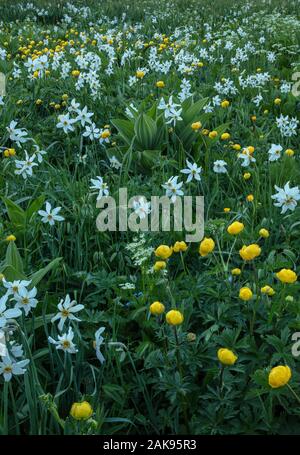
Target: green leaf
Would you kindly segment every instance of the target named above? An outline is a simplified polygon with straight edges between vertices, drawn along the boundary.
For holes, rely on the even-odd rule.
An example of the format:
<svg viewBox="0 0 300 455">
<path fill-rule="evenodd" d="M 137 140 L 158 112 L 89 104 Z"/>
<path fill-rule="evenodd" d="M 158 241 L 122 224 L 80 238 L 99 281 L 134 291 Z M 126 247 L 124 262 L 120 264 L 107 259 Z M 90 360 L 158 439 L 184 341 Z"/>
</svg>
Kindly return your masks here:
<svg viewBox="0 0 300 455">
<path fill-rule="evenodd" d="M 58 265 L 62 258 L 60 257 L 51 261 L 48 265 L 36 272 L 32 274 L 29 278 L 32 282 L 31 285 L 32 287 L 37 285 L 46 274 L 53 269 L 55 269 Z"/>
<path fill-rule="evenodd" d="M 29 221 L 36 212 L 41 209 L 43 205 L 45 200 L 45 196 L 42 194 L 29 205 L 25 213 L 26 215 L 26 220 Z"/>
<path fill-rule="evenodd" d="M 112 119 L 111 122 L 115 127 L 120 135 L 128 145 L 131 145 L 132 141 L 134 137 L 134 123 L 128 120 L 118 119 Z"/>
<path fill-rule="evenodd" d="M 10 219 L 13 224 L 17 227 L 24 227 L 26 218 L 24 210 L 19 206 L 9 199 L 4 197 L 2 198 L 6 206 L 7 211 Z"/>
<path fill-rule="evenodd" d="M 152 149 L 155 142 L 157 132 L 157 128 L 156 123 L 153 119 L 145 114 L 140 114 L 135 123 L 134 128 L 135 133 L 137 141 L 139 145 L 143 150 L 147 150 Z"/>
<path fill-rule="evenodd" d="M 1 268 L 1 273 L 6 277 L 4 278 L 8 281 L 21 280 L 27 280 L 27 277 L 22 273 L 16 270 L 13 266 L 9 265 L 4 265 L 2 269 Z"/>
<path fill-rule="evenodd" d="M 13 267 L 17 272 L 22 273 L 23 273 L 23 262 L 15 242 L 11 241 L 8 245 L 6 253 L 5 261 L 6 265 L 9 265 Z"/>
</svg>

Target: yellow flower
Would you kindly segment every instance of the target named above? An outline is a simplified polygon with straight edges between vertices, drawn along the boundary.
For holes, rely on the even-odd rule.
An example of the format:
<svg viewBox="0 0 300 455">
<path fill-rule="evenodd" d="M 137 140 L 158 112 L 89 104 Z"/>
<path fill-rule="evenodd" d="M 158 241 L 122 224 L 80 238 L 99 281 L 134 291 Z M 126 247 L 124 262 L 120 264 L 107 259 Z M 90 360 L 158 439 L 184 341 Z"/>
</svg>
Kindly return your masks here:
<svg viewBox="0 0 300 455">
<path fill-rule="evenodd" d="M 162 314 L 165 310 L 165 306 L 160 302 L 158 301 L 154 301 L 150 306 L 150 313 L 154 315 L 158 315 Z"/>
<path fill-rule="evenodd" d="M 251 115 L 251 119 L 254 123 L 257 119 L 257 118 L 254 114 L 252 117 Z"/>
<path fill-rule="evenodd" d="M 183 251 L 183 252 L 187 250 L 188 247 L 184 241 L 178 241 L 174 244 L 173 249 L 173 251 L 176 253 Z"/>
<path fill-rule="evenodd" d="M 164 81 L 160 81 L 162 80 L 156 82 L 156 87 L 160 88 L 164 88 L 165 86 L 165 85 Z"/>
<path fill-rule="evenodd" d="M 71 406 L 70 414 L 74 419 L 79 420 L 85 420 L 89 418 L 90 418 L 93 413 L 93 410 L 91 406 L 87 401 L 84 401 L 80 403 L 77 402 L 73 403 L 72 408 Z"/>
<path fill-rule="evenodd" d="M 246 198 L 247 201 L 249 202 L 253 202 L 254 198 L 255 197 L 251 194 L 249 194 Z"/>
<path fill-rule="evenodd" d="M 207 238 L 205 237 L 200 244 L 199 251 L 199 253 L 202 257 L 206 256 L 214 250 L 215 244 L 214 240 L 211 238 Z"/>
<path fill-rule="evenodd" d="M 68 94 L 63 94 L 62 96 L 62 100 L 65 101 L 69 100 L 68 99 Z"/>
<path fill-rule="evenodd" d="M 168 258 L 172 255 L 173 249 L 166 245 L 160 245 L 160 246 L 156 248 L 155 253 L 156 256 L 159 257 L 164 260 Z"/>
<path fill-rule="evenodd" d="M 291 369 L 287 366 L 279 365 L 279 366 L 272 368 L 269 374 L 269 378 L 268 379 L 269 385 L 273 388 L 277 388 L 285 386 L 289 381 L 292 375 Z"/>
<path fill-rule="evenodd" d="M 248 146 L 247 148 L 250 154 L 253 154 L 255 150 L 256 149 L 252 146 Z"/>
<path fill-rule="evenodd" d="M 288 283 L 290 284 L 295 282 L 296 280 L 297 282 L 297 276 L 295 272 L 290 269 L 284 269 L 286 268 L 282 269 L 278 272 L 276 274 L 277 278 L 283 283 Z"/>
<path fill-rule="evenodd" d="M 235 276 L 237 276 L 241 274 L 241 269 L 239 268 L 235 268 L 231 270 L 231 274 Z"/>
<path fill-rule="evenodd" d="M 213 139 L 217 137 L 218 133 L 218 132 L 214 130 L 212 131 L 208 134 L 209 138 Z"/>
<path fill-rule="evenodd" d="M 228 213 L 232 210 L 230 208 L 226 207 L 222 210 L 226 213 Z"/>
<path fill-rule="evenodd" d="M 221 139 L 224 140 L 228 140 L 230 138 L 230 134 L 228 133 L 224 133 L 221 135 Z"/>
<path fill-rule="evenodd" d="M 268 238 L 269 236 L 270 235 L 268 230 L 264 228 L 263 228 L 259 230 L 259 235 L 264 238 Z"/>
<path fill-rule="evenodd" d="M 104 129 L 102 133 L 101 134 L 101 138 L 105 139 L 109 137 L 110 137 L 111 134 L 109 130 L 108 129 Z"/>
<path fill-rule="evenodd" d="M 233 149 L 237 151 L 241 150 L 241 145 L 239 144 L 234 144 L 232 147 Z"/>
<path fill-rule="evenodd" d="M 232 351 L 226 348 L 220 348 L 217 353 L 218 360 L 224 365 L 232 365 L 235 363 L 238 358 Z"/>
<path fill-rule="evenodd" d="M 164 270 L 166 267 L 166 262 L 164 261 L 156 261 L 153 267 L 155 271 L 157 271 Z"/>
<path fill-rule="evenodd" d="M 281 104 L 281 99 L 280 98 L 276 98 L 274 101 L 274 104 L 277 105 Z"/>
<path fill-rule="evenodd" d="M 227 108 L 230 104 L 231 103 L 227 100 L 223 100 L 221 103 L 221 107 L 223 108 Z"/>
<path fill-rule="evenodd" d="M 141 79 L 145 76 L 145 72 L 141 70 L 137 70 L 136 73 L 136 77 L 140 79 Z"/>
<path fill-rule="evenodd" d="M 294 156 L 295 153 L 294 150 L 290 149 L 287 149 L 285 152 L 286 155 L 290 157 Z"/>
<path fill-rule="evenodd" d="M 251 244 L 247 246 L 245 244 L 239 252 L 240 256 L 246 261 L 249 261 L 254 259 L 260 255 L 261 253 L 261 248 L 256 244 Z"/>
<path fill-rule="evenodd" d="M 262 293 L 267 295 L 269 296 L 273 296 L 275 293 L 274 289 L 271 286 L 267 285 L 263 287 L 262 286 L 261 291 Z"/>
<path fill-rule="evenodd" d="M 35 103 L 36 105 L 40 105 L 44 102 L 40 99 L 37 99 Z"/>
<path fill-rule="evenodd" d="M 184 318 L 182 313 L 178 310 L 170 310 L 166 315 L 166 320 L 168 324 L 176 326 L 176 325 L 180 325 L 183 322 Z"/>
<path fill-rule="evenodd" d="M 13 243 L 16 239 L 16 238 L 12 233 L 10 236 L 9 234 L 6 238 L 6 241 L 9 242 L 13 241 Z"/>
<path fill-rule="evenodd" d="M 243 177 L 245 180 L 249 180 L 251 177 L 251 173 L 247 172 L 245 173 L 244 173 Z"/>
<path fill-rule="evenodd" d="M 78 77 L 80 75 L 80 71 L 78 70 L 73 70 L 71 74 L 73 75 L 71 76 Z"/>
<path fill-rule="evenodd" d="M 237 221 L 234 222 L 228 226 L 227 231 L 230 235 L 236 235 L 243 231 L 244 227 L 244 224 Z"/>
<path fill-rule="evenodd" d="M 199 121 L 192 123 L 191 127 L 194 131 L 198 131 L 202 126 L 201 122 Z"/>
<path fill-rule="evenodd" d="M 241 300 L 246 301 L 250 300 L 253 296 L 253 294 L 250 288 L 246 287 L 242 287 L 239 292 L 239 296 Z"/>
</svg>

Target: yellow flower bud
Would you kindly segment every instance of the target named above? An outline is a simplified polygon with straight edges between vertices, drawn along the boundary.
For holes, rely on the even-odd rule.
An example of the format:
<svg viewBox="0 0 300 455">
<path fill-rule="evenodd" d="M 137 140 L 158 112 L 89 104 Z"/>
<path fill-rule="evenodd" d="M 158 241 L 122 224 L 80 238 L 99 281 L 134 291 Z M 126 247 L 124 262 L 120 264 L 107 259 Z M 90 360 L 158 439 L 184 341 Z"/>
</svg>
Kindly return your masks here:
<svg viewBox="0 0 300 455">
<path fill-rule="evenodd" d="M 6 238 L 6 241 L 9 242 L 14 241 L 12 242 L 16 241 L 16 237 L 12 234 L 10 236 L 9 234 Z"/>
<path fill-rule="evenodd" d="M 259 230 L 259 235 L 264 238 L 268 238 L 269 236 L 270 235 L 268 230 L 264 228 L 263 228 Z"/>
<path fill-rule="evenodd" d="M 223 100 L 221 103 L 221 107 L 223 108 L 227 108 L 230 104 L 231 103 L 227 100 Z"/>
<path fill-rule="evenodd" d="M 164 261 L 156 261 L 153 267 L 154 270 L 157 271 L 164 270 L 166 267 L 166 262 Z"/>
<path fill-rule="evenodd" d="M 262 286 L 261 291 L 262 293 L 267 295 L 269 296 L 273 296 L 275 293 L 274 289 L 271 286 L 267 285 L 263 287 Z"/>
<path fill-rule="evenodd" d="M 84 401 L 80 403 L 73 403 L 72 408 L 71 406 L 70 414 L 74 419 L 79 420 L 85 420 L 89 418 L 90 418 L 93 413 L 93 410 L 91 406 L 87 401 Z"/>
<path fill-rule="evenodd" d="M 243 231 L 244 227 L 244 224 L 237 221 L 234 222 L 228 226 L 227 231 L 230 235 L 236 235 Z"/>
<path fill-rule="evenodd" d="M 260 255 L 261 253 L 261 248 L 256 244 L 251 244 L 247 246 L 245 244 L 240 251 L 239 250 L 240 255 L 245 261 L 249 261 L 254 259 Z"/>
<path fill-rule="evenodd" d="M 292 375 L 292 373 L 290 367 L 286 366 L 279 365 L 279 366 L 272 368 L 269 374 L 268 380 L 269 384 L 272 388 L 277 388 L 285 386 L 289 381 Z"/>
<path fill-rule="evenodd" d="M 231 270 L 231 274 L 235 276 L 237 276 L 241 274 L 241 269 L 239 268 L 235 268 Z"/>
<path fill-rule="evenodd" d="M 239 296 L 241 300 L 246 301 L 250 300 L 253 296 L 253 294 L 250 288 L 246 287 L 242 287 L 239 292 Z"/>
<path fill-rule="evenodd" d="M 150 308 L 150 313 L 154 315 L 159 315 L 161 314 L 165 311 L 165 307 L 161 302 L 157 301 L 156 301 L 151 304 L 149 310 Z"/>
<path fill-rule="evenodd" d="M 184 318 L 183 314 L 178 310 L 170 310 L 166 315 L 166 319 L 167 323 L 174 326 L 179 325 L 183 322 Z"/>
<path fill-rule="evenodd" d="M 220 348 L 217 353 L 218 360 L 224 365 L 232 365 L 235 363 L 238 358 L 232 351 L 226 348 Z"/>
<path fill-rule="evenodd" d="M 156 83 L 156 87 L 160 88 L 164 88 L 165 86 L 165 85 L 164 81 L 157 81 Z"/>
<path fill-rule="evenodd" d="M 223 133 L 221 136 L 221 140 L 228 140 L 230 138 L 230 134 L 228 133 Z"/>
<path fill-rule="evenodd" d="M 184 241 L 177 241 L 174 245 L 173 247 L 173 251 L 176 253 L 183 251 L 183 252 L 187 250 L 188 246 L 187 245 Z"/>
<path fill-rule="evenodd" d="M 199 254 L 203 257 L 207 256 L 210 253 L 214 250 L 215 244 L 214 240 L 211 238 L 207 238 L 205 237 L 200 244 L 199 250 Z"/>
<path fill-rule="evenodd" d="M 297 281 L 297 276 L 295 272 L 290 269 L 284 269 L 286 268 L 282 269 L 278 272 L 276 273 L 276 277 L 283 283 L 287 283 L 291 284 Z"/>
<path fill-rule="evenodd" d="M 173 249 L 166 245 L 160 245 L 160 246 L 156 248 L 155 253 L 156 256 L 162 259 L 166 259 L 170 257 L 172 255 Z"/>
<path fill-rule="evenodd" d="M 198 131 L 202 126 L 201 122 L 199 121 L 192 123 L 191 127 L 194 131 Z"/>
</svg>

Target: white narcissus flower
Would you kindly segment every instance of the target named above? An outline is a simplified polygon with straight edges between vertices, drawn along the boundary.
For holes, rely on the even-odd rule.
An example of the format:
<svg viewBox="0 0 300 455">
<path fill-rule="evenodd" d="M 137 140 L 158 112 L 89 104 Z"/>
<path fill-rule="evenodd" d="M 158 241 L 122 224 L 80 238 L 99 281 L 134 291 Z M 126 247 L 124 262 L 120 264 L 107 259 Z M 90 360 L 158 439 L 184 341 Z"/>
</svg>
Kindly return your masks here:
<svg viewBox="0 0 300 455">
<path fill-rule="evenodd" d="M 226 170 L 227 162 L 223 160 L 217 160 L 214 162 L 213 171 L 216 173 L 227 173 L 227 168 Z"/>
<path fill-rule="evenodd" d="M 188 183 L 194 179 L 198 181 L 202 180 L 201 179 L 200 175 L 202 171 L 202 168 L 197 166 L 196 162 L 192 164 L 192 163 L 187 160 L 186 161 L 187 167 L 186 169 L 182 169 L 180 172 L 188 175 L 188 177 L 186 181 L 186 183 Z"/>
<path fill-rule="evenodd" d="M 281 157 L 281 153 L 283 149 L 281 145 L 272 144 L 271 147 L 268 152 L 269 156 L 269 161 L 274 162 L 272 161 L 276 161 Z"/>
<path fill-rule="evenodd" d="M 31 156 L 28 155 L 27 151 L 25 151 L 25 160 L 15 160 L 16 169 L 15 172 L 16 175 L 21 175 L 25 179 L 29 176 L 31 177 L 33 173 L 33 167 L 38 165 L 35 161 L 36 155 L 34 154 Z"/>
<path fill-rule="evenodd" d="M 68 114 L 64 115 L 59 115 L 58 118 L 59 121 L 56 126 L 58 129 L 62 128 L 63 130 L 66 134 L 70 131 L 70 132 L 74 131 L 74 127 L 73 124 L 76 123 L 76 119 L 71 119 L 68 112 Z"/>
<path fill-rule="evenodd" d="M 59 319 L 60 319 L 58 326 L 58 330 L 62 331 L 64 324 L 65 323 L 67 319 L 72 320 L 74 320 L 80 322 L 81 320 L 73 315 L 76 313 L 80 311 L 84 308 L 84 305 L 80 304 L 76 305 L 77 302 L 74 300 L 71 301 L 69 294 L 65 297 L 65 300 L 61 300 L 58 305 L 58 309 L 59 311 L 51 320 L 52 323 Z"/>
<path fill-rule="evenodd" d="M 49 223 L 51 226 L 54 225 L 55 221 L 64 221 L 64 217 L 63 217 L 57 214 L 61 211 L 61 207 L 57 207 L 52 209 L 51 205 L 47 200 L 46 205 L 46 211 L 42 210 L 39 210 L 38 213 L 42 218 L 41 222 L 45 223 Z"/>
<path fill-rule="evenodd" d="M 172 176 L 166 183 L 161 186 L 166 190 L 166 196 L 170 198 L 173 203 L 176 201 L 176 197 L 179 196 L 183 196 L 184 192 L 180 189 L 182 187 L 183 183 L 184 182 L 177 182 L 178 176 Z"/>
<path fill-rule="evenodd" d="M 144 219 L 151 211 L 151 203 L 146 201 L 147 200 L 143 197 L 141 197 L 136 200 L 133 201 L 132 206 L 135 212 L 139 217 L 140 219 Z"/>
<path fill-rule="evenodd" d="M 256 160 L 252 155 L 252 154 L 248 148 L 244 148 L 242 152 L 238 154 L 238 158 L 242 160 L 243 161 L 241 165 L 242 167 L 246 167 L 250 165 L 251 162 L 256 162 Z"/>
<path fill-rule="evenodd" d="M 90 118 L 94 115 L 93 113 L 89 113 L 87 110 L 87 106 L 85 106 L 82 110 L 78 109 L 77 112 L 78 115 L 76 119 L 76 122 L 80 122 L 81 124 L 81 126 L 85 126 L 86 123 L 89 123 L 90 125 L 91 121 Z"/>
<path fill-rule="evenodd" d="M 23 308 L 26 316 L 27 316 L 31 309 L 36 307 L 38 301 L 35 297 L 37 293 L 37 289 L 35 287 L 30 290 L 25 289 L 27 288 L 22 288 L 17 295 L 14 296 L 14 299 L 16 302 L 15 308 Z"/>
<path fill-rule="evenodd" d="M 8 296 L 6 293 L 0 300 L 0 328 L 4 328 L 6 326 L 7 320 L 19 317 L 23 313 L 17 308 L 7 308 L 7 304 Z"/>
<path fill-rule="evenodd" d="M 78 352 L 77 348 L 76 350 L 76 345 L 73 343 L 74 333 L 71 327 L 69 327 L 68 333 L 66 333 L 61 336 L 58 335 L 58 340 L 54 340 L 52 337 L 48 337 L 48 341 L 53 344 L 55 345 L 57 350 L 62 350 L 71 354 Z"/>
<path fill-rule="evenodd" d="M 299 201 L 300 199 L 300 190 L 298 186 L 291 188 L 290 189 L 289 182 L 287 182 L 284 187 L 285 188 L 281 188 L 275 185 L 275 188 L 278 192 L 270 197 L 275 200 L 274 206 L 282 208 L 281 213 L 283 214 L 287 212 L 287 210 L 289 210 L 294 211 L 297 205 L 297 201 Z"/>
<path fill-rule="evenodd" d="M 29 359 L 25 359 L 17 362 L 13 360 L 9 358 L 11 357 L 5 356 L 0 363 L 0 372 L 4 377 L 5 382 L 6 382 L 10 381 L 13 375 L 23 375 L 26 371 L 25 367 L 30 363 Z"/>
<path fill-rule="evenodd" d="M 108 186 L 103 180 L 101 176 L 97 176 L 97 178 L 95 179 L 91 179 L 92 186 L 90 186 L 90 189 L 95 189 L 99 190 L 98 197 L 97 195 L 97 200 L 99 200 L 104 196 L 108 196 L 109 194 Z"/>
<path fill-rule="evenodd" d="M 2 283 L 7 290 L 7 295 L 13 295 L 15 296 L 20 293 L 20 290 L 29 286 L 31 282 L 31 280 L 16 280 L 12 282 L 7 281 L 4 279 L 3 278 Z"/>
</svg>

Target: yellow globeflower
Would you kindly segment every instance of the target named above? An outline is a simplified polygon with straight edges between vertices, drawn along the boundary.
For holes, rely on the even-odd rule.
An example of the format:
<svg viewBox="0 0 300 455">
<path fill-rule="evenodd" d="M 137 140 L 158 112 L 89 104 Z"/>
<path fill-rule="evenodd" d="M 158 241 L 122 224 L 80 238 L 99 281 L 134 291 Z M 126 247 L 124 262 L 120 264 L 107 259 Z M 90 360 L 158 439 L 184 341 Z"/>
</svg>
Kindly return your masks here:
<svg viewBox="0 0 300 455">
<path fill-rule="evenodd" d="M 243 174 L 244 181 L 245 180 L 249 180 L 251 177 L 251 173 L 247 172 Z"/>
<path fill-rule="evenodd" d="M 214 250 L 215 244 L 214 240 L 211 238 L 207 238 L 205 237 L 200 244 L 199 250 L 199 254 L 203 257 L 207 256 L 210 253 Z"/>
<path fill-rule="evenodd" d="M 274 104 L 277 105 L 281 104 L 281 99 L 280 98 L 276 98 L 274 101 Z"/>
<path fill-rule="evenodd" d="M 286 149 L 288 150 L 285 150 L 285 154 L 290 157 L 294 156 L 295 153 L 294 150 L 290 149 Z"/>
<path fill-rule="evenodd" d="M 284 269 L 286 268 L 282 269 L 278 272 L 276 274 L 277 278 L 283 283 L 289 283 L 289 284 L 293 283 L 297 281 L 297 276 L 295 272 L 290 269 Z"/>
<path fill-rule="evenodd" d="M 239 144 L 234 144 L 232 147 L 233 149 L 237 151 L 241 150 L 241 145 Z"/>
<path fill-rule="evenodd" d="M 158 315 L 162 314 L 165 310 L 165 306 L 160 302 L 158 301 L 154 301 L 150 306 L 150 313 L 154 315 Z"/>
<path fill-rule="evenodd" d="M 157 271 L 164 270 L 166 267 L 166 262 L 164 261 L 156 261 L 153 267 L 155 271 Z"/>
<path fill-rule="evenodd" d="M 90 418 L 93 413 L 93 410 L 91 406 L 87 401 L 82 401 L 84 402 L 77 403 L 73 403 L 72 408 L 71 406 L 70 414 L 74 419 L 79 420 L 85 420 L 89 418 Z"/>
<path fill-rule="evenodd" d="M 173 249 L 166 245 L 160 245 L 160 246 L 156 248 L 155 253 L 156 256 L 162 259 L 166 259 L 170 257 L 172 255 Z"/>
<path fill-rule="evenodd" d="M 214 130 L 210 132 L 209 131 L 208 137 L 209 135 L 209 138 L 213 139 L 217 137 L 218 133 L 218 132 Z"/>
<path fill-rule="evenodd" d="M 140 79 L 141 79 L 145 76 L 145 72 L 141 70 L 137 70 L 136 73 L 136 77 Z"/>
<path fill-rule="evenodd" d="M 16 237 L 12 234 L 11 234 L 6 237 L 6 241 L 9 242 L 13 241 L 13 243 L 16 239 Z"/>
<path fill-rule="evenodd" d="M 244 227 L 244 224 L 240 222 L 236 221 L 234 222 L 228 226 L 227 231 L 230 235 L 236 235 L 243 231 Z"/>
<path fill-rule="evenodd" d="M 231 103 L 227 100 L 223 100 L 221 103 L 221 107 L 223 108 L 227 108 L 230 104 Z"/>
<path fill-rule="evenodd" d="M 268 379 L 269 385 L 273 388 L 277 388 L 285 386 L 289 381 L 292 375 L 292 373 L 290 367 L 288 366 L 279 365 L 279 366 L 272 368 L 269 374 L 269 378 Z"/>
<path fill-rule="evenodd" d="M 253 296 L 253 294 L 250 288 L 248 287 L 242 287 L 239 292 L 239 296 L 241 300 L 246 301 L 250 300 Z"/>
<path fill-rule="evenodd" d="M 237 276 L 241 274 L 241 269 L 239 268 L 235 268 L 231 270 L 231 274 L 235 276 Z"/>
<path fill-rule="evenodd" d="M 260 255 L 261 253 L 261 248 L 256 244 L 251 244 L 247 246 L 245 244 L 240 251 L 239 250 L 240 255 L 245 261 L 249 261 L 254 259 Z"/>
<path fill-rule="evenodd" d="M 233 365 L 236 361 L 238 358 L 232 351 L 226 348 L 220 348 L 217 353 L 218 359 L 223 365 Z"/>
<path fill-rule="evenodd" d="M 162 80 L 156 82 L 156 87 L 160 88 L 164 88 L 165 86 L 165 85 L 164 81 L 160 81 Z"/>
<path fill-rule="evenodd" d="M 246 200 L 249 202 L 253 202 L 254 198 L 253 194 L 249 194 L 248 196 L 247 194 Z"/>
<path fill-rule="evenodd" d="M 259 230 L 259 235 L 264 238 L 268 238 L 269 236 L 270 235 L 268 230 L 264 228 L 263 228 Z"/>
<path fill-rule="evenodd" d="M 275 293 L 275 291 L 271 286 L 267 285 L 263 287 L 262 286 L 261 291 L 264 295 L 265 294 L 269 296 L 273 296 Z"/>
<path fill-rule="evenodd" d="M 183 322 L 184 318 L 183 314 L 178 310 L 170 310 L 166 315 L 166 319 L 167 323 L 174 326 L 179 325 Z"/>
<path fill-rule="evenodd" d="M 221 136 L 221 140 L 228 140 L 230 138 L 230 134 L 228 133 L 223 133 Z"/>
<path fill-rule="evenodd" d="M 187 245 L 184 241 L 177 241 L 174 245 L 173 247 L 173 251 L 176 253 L 183 251 L 183 252 L 187 250 L 188 246 Z"/>
<path fill-rule="evenodd" d="M 198 131 L 202 126 L 201 122 L 199 121 L 192 123 L 191 127 L 194 131 Z"/>
</svg>

